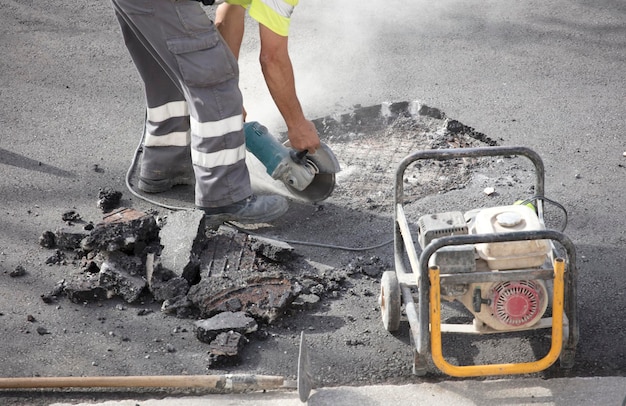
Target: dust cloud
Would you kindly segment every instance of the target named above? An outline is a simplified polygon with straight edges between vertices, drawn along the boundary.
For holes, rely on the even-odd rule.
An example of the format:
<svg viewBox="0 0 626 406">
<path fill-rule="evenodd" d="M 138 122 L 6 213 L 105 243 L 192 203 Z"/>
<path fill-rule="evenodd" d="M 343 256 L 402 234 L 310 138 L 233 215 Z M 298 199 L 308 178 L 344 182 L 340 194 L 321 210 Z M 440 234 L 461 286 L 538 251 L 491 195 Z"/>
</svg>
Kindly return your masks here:
<svg viewBox="0 0 626 406">
<path fill-rule="evenodd" d="M 435 24 L 438 28 L 455 23 L 443 17 L 450 11 L 460 9 L 461 0 L 439 1 L 413 0 L 409 1 L 394 0 L 381 2 L 350 0 L 336 1 L 312 1 L 302 0 L 294 12 L 290 42 L 290 50 L 296 74 L 296 83 L 300 99 L 307 113 L 311 111 L 323 116 L 335 110 L 348 109 L 356 103 L 364 103 L 368 99 L 375 99 L 377 103 L 390 100 L 395 95 L 376 94 L 378 89 L 392 87 L 384 85 L 400 72 L 420 71 L 420 51 L 425 45 L 419 42 L 423 33 Z M 305 49 L 300 48 L 300 41 L 311 43 L 311 37 L 317 37 L 312 46 Z M 299 23 L 303 26 L 315 27 L 313 31 L 301 31 Z M 412 33 L 407 42 L 407 32 Z"/>
</svg>

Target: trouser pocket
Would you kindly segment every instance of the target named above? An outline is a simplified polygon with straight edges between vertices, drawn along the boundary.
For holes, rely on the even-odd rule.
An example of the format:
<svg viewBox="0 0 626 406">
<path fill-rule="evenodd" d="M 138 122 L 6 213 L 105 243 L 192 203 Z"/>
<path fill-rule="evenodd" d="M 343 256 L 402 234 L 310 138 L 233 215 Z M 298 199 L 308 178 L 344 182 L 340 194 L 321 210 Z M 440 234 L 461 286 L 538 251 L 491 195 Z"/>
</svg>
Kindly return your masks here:
<svg viewBox="0 0 626 406">
<path fill-rule="evenodd" d="M 190 37 L 176 38 L 167 41 L 167 47 L 175 56 L 183 80 L 189 87 L 207 87 L 222 83 L 239 75 L 237 62 L 229 49 L 216 30 L 207 32 L 197 33 Z"/>
</svg>

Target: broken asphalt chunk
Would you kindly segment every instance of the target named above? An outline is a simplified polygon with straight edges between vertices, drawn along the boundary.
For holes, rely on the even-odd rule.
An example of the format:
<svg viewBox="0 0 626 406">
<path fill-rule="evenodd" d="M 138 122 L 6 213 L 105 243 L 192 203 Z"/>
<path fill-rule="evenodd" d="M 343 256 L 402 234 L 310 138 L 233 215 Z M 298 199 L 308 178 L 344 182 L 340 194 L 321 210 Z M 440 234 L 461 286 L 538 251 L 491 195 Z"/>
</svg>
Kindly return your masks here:
<svg viewBox="0 0 626 406">
<path fill-rule="evenodd" d="M 186 295 L 189 289 L 189 283 L 185 278 L 176 276 L 173 272 L 165 270 L 161 267 L 160 260 L 156 257 L 154 253 L 148 253 L 146 257 L 146 276 L 148 287 L 156 300 L 161 301 L 171 300 L 180 296 Z"/>
<path fill-rule="evenodd" d="M 292 303 L 294 307 L 298 307 L 307 309 L 313 307 L 321 301 L 320 297 L 314 294 L 300 294 Z"/>
<path fill-rule="evenodd" d="M 69 300 L 75 303 L 91 302 L 101 300 L 108 298 L 106 290 L 99 286 L 99 275 L 87 274 L 81 277 L 73 279 L 67 282 L 63 289 Z"/>
<path fill-rule="evenodd" d="M 121 208 L 106 215 L 101 223 L 97 224 L 87 237 L 82 240 L 81 247 L 86 251 L 98 250 L 105 251 L 115 251 L 119 250 L 131 253 L 137 243 L 142 242 L 149 242 L 157 239 L 159 230 L 154 217 L 133 209 L 125 208 Z"/>
<path fill-rule="evenodd" d="M 85 232 L 72 230 L 68 228 L 63 228 L 56 231 L 54 240 L 57 248 L 65 250 L 73 250 L 81 248 L 81 241 L 89 235 Z"/>
<path fill-rule="evenodd" d="M 36 330 L 39 335 L 44 335 L 51 334 L 45 327 L 41 327 L 41 325 L 39 328 L 38 326 Z"/>
<path fill-rule="evenodd" d="M 161 308 L 162 313 L 173 314 L 179 318 L 188 318 L 197 317 L 197 309 L 194 307 L 192 302 L 185 296 L 183 295 L 163 301 Z"/>
<path fill-rule="evenodd" d="M 51 231 L 47 231 L 43 232 L 39 239 L 39 243 L 42 247 L 47 248 L 54 248 L 56 245 L 55 234 Z"/>
<path fill-rule="evenodd" d="M 68 211 L 63 213 L 62 216 L 62 220 L 68 222 L 73 222 L 80 221 L 81 217 L 79 213 L 74 210 L 70 210 Z"/>
<path fill-rule="evenodd" d="M 98 195 L 97 207 L 101 209 L 103 213 L 109 212 L 119 207 L 122 197 L 122 193 L 109 188 L 100 188 Z"/>
<path fill-rule="evenodd" d="M 186 295 L 189 290 L 189 284 L 185 278 L 176 277 L 169 280 L 157 283 L 153 283 L 152 286 L 151 291 L 155 299 L 159 301 L 170 300 L 182 296 Z"/>
<path fill-rule="evenodd" d="M 188 296 L 204 317 L 209 317 L 225 311 L 244 311 L 256 318 L 261 319 L 268 323 L 275 321 L 299 294 L 301 289 L 299 284 L 293 284 L 289 279 L 278 277 L 258 277 L 248 279 L 231 288 L 224 288 L 224 281 L 217 278 L 214 282 L 210 278 L 203 280 L 198 284 L 191 287 Z"/>
<path fill-rule="evenodd" d="M 293 259 L 294 253 L 294 248 L 287 243 L 278 240 L 257 236 L 249 236 L 248 239 L 251 247 L 256 253 L 276 262 L 286 262 Z"/>
<path fill-rule="evenodd" d="M 201 262 L 203 265 L 201 278 L 212 278 L 224 276 L 232 277 L 239 272 L 247 272 L 253 269 L 256 257 L 256 254 L 247 242 L 247 235 L 229 227 L 220 226 L 217 230 L 210 230 L 208 233 L 208 240 L 205 248 L 200 257 Z"/>
<path fill-rule="evenodd" d="M 241 334 L 248 334 L 257 331 L 258 326 L 255 320 L 251 317 L 247 316 L 245 312 L 222 312 L 210 318 L 197 321 L 195 322 L 196 335 L 199 340 L 206 343 L 212 343 L 220 333 L 231 331 L 235 331 Z"/>
<path fill-rule="evenodd" d="M 118 251 L 108 252 L 103 254 L 105 259 L 100 268 L 99 279 L 99 286 L 109 292 L 109 295 L 115 295 L 120 297 L 128 303 L 132 303 L 138 300 L 147 284 L 144 275 L 144 269 L 141 260 L 135 256 L 130 256 Z"/>
<path fill-rule="evenodd" d="M 137 312 L 137 316 L 145 316 L 154 312 L 152 311 L 154 310 L 145 308 L 146 309 L 141 309 Z"/>
<path fill-rule="evenodd" d="M 60 250 L 56 250 L 54 254 L 48 258 L 46 259 L 45 264 L 51 265 L 56 264 L 58 265 L 67 263 L 66 262 L 66 256 L 64 252 Z"/>
<path fill-rule="evenodd" d="M 41 297 L 43 302 L 49 304 L 55 302 L 58 298 L 58 297 L 64 293 L 65 285 L 66 285 L 65 280 L 62 280 L 58 282 L 57 283 L 53 289 L 47 294 L 42 294 Z"/>
<path fill-rule="evenodd" d="M 247 340 L 242 334 L 234 331 L 228 331 L 220 334 L 211 342 L 209 352 L 209 367 L 216 366 L 232 365 L 238 363 L 240 359 L 239 352 L 243 347 Z"/>
<path fill-rule="evenodd" d="M 26 271 L 24 267 L 20 265 L 18 265 L 15 269 L 9 273 L 10 277 L 20 277 L 26 275 Z"/>
<path fill-rule="evenodd" d="M 206 240 L 205 233 L 205 217 L 203 212 L 198 210 L 182 210 L 168 215 L 166 222 L 159 233 L 161 242 L 163 249 L 160 255 L 160 264 L 163 269 L 171 272 L 177 276 L 182 277 L 191 283 L 197 282 L 199 267 L 199 255 L 203 248 Z"/>
</svg>

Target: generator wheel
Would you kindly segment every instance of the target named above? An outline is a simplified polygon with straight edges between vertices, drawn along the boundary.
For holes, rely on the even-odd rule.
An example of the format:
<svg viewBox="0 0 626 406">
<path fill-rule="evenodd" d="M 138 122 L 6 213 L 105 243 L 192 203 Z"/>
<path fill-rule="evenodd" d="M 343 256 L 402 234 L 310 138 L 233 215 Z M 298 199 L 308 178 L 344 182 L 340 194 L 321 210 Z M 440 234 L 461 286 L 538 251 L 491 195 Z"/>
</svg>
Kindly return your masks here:
<svg viewBox="0 0 626 406">
<path fill-rule="evenodd" d="M 388 331 L 391 332 L 397 331 L 399 327 L 401 314 L 401 294 L 397 276 L 395 271 L 385 271 L 382 276 L 381 281 L 381 288 L 379 300 L 384 328 Z"/>
</svg>

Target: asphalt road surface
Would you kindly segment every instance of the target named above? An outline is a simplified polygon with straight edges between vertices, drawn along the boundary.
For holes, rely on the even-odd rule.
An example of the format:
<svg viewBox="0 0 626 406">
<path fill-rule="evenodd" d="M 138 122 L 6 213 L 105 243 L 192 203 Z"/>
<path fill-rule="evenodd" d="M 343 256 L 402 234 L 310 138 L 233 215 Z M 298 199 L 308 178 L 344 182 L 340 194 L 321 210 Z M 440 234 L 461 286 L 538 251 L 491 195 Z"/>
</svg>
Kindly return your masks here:
<svg viewBox="0 0 626 406">
<path fill-rule="evenodd" d="M 540 153 L 546 165 L 546 194 L 566 207 L 570 218 L 566 233 L 574 242 L 578 251 L 580 339 L 573 375 L 623 376 L 626 367 L 626 337 L 623 314 L 626 310 L 626 279 L 623 272 L 626 255 L 626 219 L 624 213 L 626 164 L 624 126 L 626 121 L 624 67 L 626 63 L 626 3 L 616 0 L 496 1 L 492 0 L 398 1 L 375 2 L 347 1 L 302 1 L 294 13 L 290 46 L 300 98 L 305 112 L 311 119 L 342 113 L 356 105 L 369 106 L 387 102 L 420 100 L 505 145 L 524 145 Z M 101 216 L 94 204 L 100 187 L 124 188 L 123 180 L 141 131 L 144 105 L 141 86 L 108 2 L 4 0 L 0 6 L 0 167 L 0 324 L 0 345 L 8 358 L 3 376 L 47 374 L 91 374 L 100 372 L 79 366 L 89 364 L 98 334 L 73 343 L 71 362 L 63 349 L 50 349 L 26 322 L 26 314 L 63 324 L 63 317 L 90 317 L 84 309 L 55 314 L 39 299 L 63 273 L 42 264 L 48 253 L 36 244 L 41 231 L 55 228 L 61 213 L 72 207 L 91 220 Z M 283 125 L 263 82 L 257 59 L 258 44 L 254 25 L 249 25 L 241 59 L 241 86 L 250 120 L 257 120 L 279 132 Z M 21 264 L 31 275 L 22 285 L 7 275 Z M 152 373 L 180 373 L 151 365 L 148 358 L 137 361 Z M 502 356 L 520 343 L 489 349 Z M 136 373 L 137 365 L 122 365 L 116 373 Z M 141 325 L 148 336 L 156 333 L 158 325 Z M 374 311 L 371 330 L 383 329 Z M 172 329 L 180 322 L 163 319 L 160 323 Z M 326 253 L 312 260 L 333 262 Z M 290 238 L 298 238 L 298 229 L 287 229 Z M 141 208 L 151 208 L 139 202 L 130 201 Z M 378 362 L 371 358 L 368 372 Z"/>
</svg>

